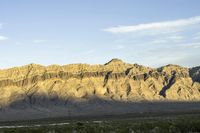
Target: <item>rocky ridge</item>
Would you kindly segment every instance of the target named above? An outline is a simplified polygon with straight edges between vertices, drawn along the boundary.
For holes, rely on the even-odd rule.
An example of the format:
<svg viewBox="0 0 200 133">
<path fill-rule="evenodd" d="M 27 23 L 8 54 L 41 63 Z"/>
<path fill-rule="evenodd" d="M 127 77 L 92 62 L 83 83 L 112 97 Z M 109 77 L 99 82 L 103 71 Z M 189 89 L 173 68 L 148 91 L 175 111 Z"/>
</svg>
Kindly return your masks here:
<svg viewBox="0 0 200 133">
<path fill-rule="evenodd" d="M 0 108 L 4 108 L 15 104 L 19 102 L 31 105 L 40 104 L 46 101 L 63 101 L 65 104 L 68 100 L 79 102 L 86 102 L 91 99 L 98 99 L 110 101 L 137 102 L 135 101 L 200 101 L 200 67 L 191 68 L 187 68 L 176 65 L 169 65 L 158 68 L 151 68 L 136 64 L 128 64 L 119 59 L 114 59 L 103 65 L 73 64 L 66 65 L 62 66 L 56 65 L 47 66 L 47 67 L 35 64 L 26 65 L 26 66 L 12 68 L 10 69 L 0 70 Z"/>
</svg>

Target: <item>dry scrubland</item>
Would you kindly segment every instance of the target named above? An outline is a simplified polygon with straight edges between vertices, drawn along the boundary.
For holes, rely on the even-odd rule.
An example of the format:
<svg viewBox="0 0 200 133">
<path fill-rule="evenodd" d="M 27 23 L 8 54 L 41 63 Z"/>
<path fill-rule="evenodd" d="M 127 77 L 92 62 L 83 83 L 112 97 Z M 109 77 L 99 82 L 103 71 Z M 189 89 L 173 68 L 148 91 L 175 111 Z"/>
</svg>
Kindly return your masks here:
<svg viewBox="0 0 200 133">
<path fill-rule="evenodd" d="M 43 122 L 46 124 L 42 124 L 41 121 L 37 121 L 31 122 L 36 124 L 35 126 L 26 121 L 27 122 L 21 122 L 22 125 L 28 127 L 20 127 L 4 128 L 0 128 L 0 132 L 3 133 L 190 133 L 188 132 L 193 133 L 200 132 L 200 117 L 198 114 L 194 115 L 195 114 L 173 115 L 166 114 L 162 116 L 151 116 L 149 115 L 145 117 L 134 117 L 130 115 L 121 116 L 117 117 L 116 116 L 112 117 L 102 117 L 98 120 L 86 118 L 79 120 L 64 121 L 57 119 L 58 124 L 57 122 L 57 125 L 53 124 L 50 124 L 52 120 L 46 120 Z M 61 122 L 65 122 L 65 124 L 60 124 L 59 126 L 59 121 Z M 12 124 L 17 125 L 14 121 Z M 11 124 L 12 123 L 7 123 L 7 125 Z M 38 124 L 39 123 L 42 125 L 38 126 Z M 56 120 L 53 120 L 55 122 Z M 19 123 L 18 126 L 20 125 Z"/>
</svg>

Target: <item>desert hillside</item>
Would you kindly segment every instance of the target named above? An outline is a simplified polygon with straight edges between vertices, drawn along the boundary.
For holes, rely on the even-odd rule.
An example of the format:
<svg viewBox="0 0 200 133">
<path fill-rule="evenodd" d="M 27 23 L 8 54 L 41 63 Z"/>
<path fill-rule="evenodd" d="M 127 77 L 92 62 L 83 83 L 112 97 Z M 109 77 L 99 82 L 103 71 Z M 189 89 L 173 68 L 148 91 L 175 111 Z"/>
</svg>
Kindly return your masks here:
<svg viewBox="0 0 200 133">
<path fill-rule="evenodd" d="M 18 101 L 24 101 L 30 104 L 37 104 L 37 102 L 42 102 L 42 100 L 55 100 L 59 99 L 63 101 L 67 101 L 70 99 L 77 101 L 86 101 L 91 98 L 97 98 L 105 100 L 124 101 L 139 101 L 144 100 L 151 101 L 158 100 L 193 101 L 200 101 L 200 67 L 192 68 L 186 68 L 176 65 L 168 65 L 156 69 L 134 64 L 125 63 L 121 60 L 117 59 L 113 59 L 104 65 L 73 64 L 63 66 L 53 65 L 46 67 L 34 64 L 4 70 L 0 70 L 0 106 L 3 107 L 8 106 Z"/>
<path fill-rule="evenodd" d="M 152 112 L 193 112 L 200 111 L 200 67 L 191 68 L 187 68 L 176 65 L 169 65 L 158 68 L 151 68 L 136 64 L 128 64 L 119 59 L 114 59 L 103 65 L 71 64 L 62 66 L 56 65 L 47 66 L 47 67 L 35 64 L 12 68 L 8 69 L 0 70 L 0 121 L 17 120 L 34 119 L 54 117 L 89 115 L 95 116 L 100 115 L 110 115 L 131 113 Z"/>
</svg>

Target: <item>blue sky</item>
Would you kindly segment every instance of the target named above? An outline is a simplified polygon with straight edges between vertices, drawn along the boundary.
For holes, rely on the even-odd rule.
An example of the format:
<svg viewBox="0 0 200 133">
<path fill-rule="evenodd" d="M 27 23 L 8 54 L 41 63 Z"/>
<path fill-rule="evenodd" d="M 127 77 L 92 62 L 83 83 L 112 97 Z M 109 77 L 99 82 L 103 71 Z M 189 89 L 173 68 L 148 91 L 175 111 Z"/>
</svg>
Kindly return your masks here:
<svg viewBox="0 0 200 133">
<path fill-rule="evenodd" d="M 72 63 L 103 64 L 113 58 L 119 58 L 127 62 L 140 64 L 153 67 L 157 67 L 168 64 L 177 64 L 188 67 L 200 65 L 200 0 L 0 0 L 0 68 L 5 68 L 33 63 L 45 65 L 56 64 L 62 65 Z"/>
</svg>

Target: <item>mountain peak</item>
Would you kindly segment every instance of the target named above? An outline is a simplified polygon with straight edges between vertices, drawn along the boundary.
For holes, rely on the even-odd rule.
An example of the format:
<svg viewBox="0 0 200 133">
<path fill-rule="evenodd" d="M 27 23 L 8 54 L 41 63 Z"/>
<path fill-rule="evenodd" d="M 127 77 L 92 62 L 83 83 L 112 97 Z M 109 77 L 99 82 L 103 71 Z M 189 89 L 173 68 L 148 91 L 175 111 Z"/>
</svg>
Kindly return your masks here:
<svg viewBox="0 0 200 133">
<path fill-rule="evenodd" d="M 121 59 L 115 58 L 113 58 L 113 59 L 106 63 L 105 65 L 116 64 L 124 64 L 124 63 Z"/>
</svg>

